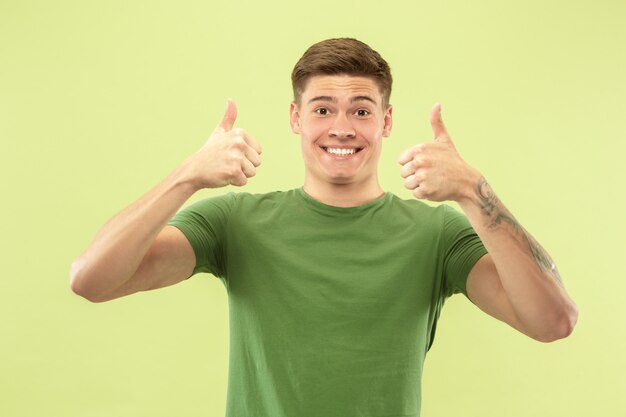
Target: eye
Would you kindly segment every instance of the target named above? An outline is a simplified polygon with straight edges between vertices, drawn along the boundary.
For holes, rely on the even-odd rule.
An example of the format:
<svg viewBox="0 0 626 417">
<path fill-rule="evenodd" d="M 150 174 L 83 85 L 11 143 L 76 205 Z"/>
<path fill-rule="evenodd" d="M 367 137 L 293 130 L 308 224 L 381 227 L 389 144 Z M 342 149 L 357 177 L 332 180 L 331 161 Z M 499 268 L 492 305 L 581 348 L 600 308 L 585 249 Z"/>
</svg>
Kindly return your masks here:
<svg viewBox="0 0 626 417">
<path fill-rule="evenodd" d="M 315 112 L 321 115 L 327 115 L 329 112 L 327 108 L 321 107 L 314 110 Z"/>
<path fill-rule="evenodd" d="M 357 116 L 362 117 L 368 116 L 370 114 L 368 110 L 362 109 L 360 109 L 355 112 L 355 113 Z"/>
</svg>

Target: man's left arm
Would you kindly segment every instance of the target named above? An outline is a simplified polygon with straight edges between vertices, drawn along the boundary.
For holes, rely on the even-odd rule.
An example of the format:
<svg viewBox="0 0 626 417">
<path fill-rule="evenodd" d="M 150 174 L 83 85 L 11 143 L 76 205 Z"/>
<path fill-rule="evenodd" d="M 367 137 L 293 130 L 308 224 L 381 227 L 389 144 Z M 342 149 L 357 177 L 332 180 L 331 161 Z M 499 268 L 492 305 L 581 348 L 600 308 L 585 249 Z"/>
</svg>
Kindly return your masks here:
<svg viewBox="0 0 626 417">
<path fill-rule="evenodd" d="M 578 316 L 577 307 L 566 292 L 558 271 L 552 259 L 544 249 L 517 221 L 498 198 L 483 176 L 460 157 L 441 119 L 441 107 L 438 103 L 431 112 L 430 121 L 435 137 L 434 142 L 415 146 L 407 150 L 400 156 L 401 172 L 406 188 L 410 189 L 415 197 L 435 201 L 457 201 L 488 251 L 475 265 L 468 276 L 467 291 L 470 300 L 485 312 L 537 340 L 547 342 L 566 337 L 572 332 Z"/>
</svg>

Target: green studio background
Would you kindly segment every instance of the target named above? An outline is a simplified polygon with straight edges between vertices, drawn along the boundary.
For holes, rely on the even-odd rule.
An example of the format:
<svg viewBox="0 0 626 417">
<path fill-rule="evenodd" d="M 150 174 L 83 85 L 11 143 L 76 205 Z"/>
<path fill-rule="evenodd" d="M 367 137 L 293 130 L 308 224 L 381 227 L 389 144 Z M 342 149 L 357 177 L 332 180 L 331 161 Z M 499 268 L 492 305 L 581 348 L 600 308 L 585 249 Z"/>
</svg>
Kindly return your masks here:
<svg viewBox="0 0 626 417">
<path fill-rule="evenodd" d="M 68 284 L 69 265 L 108 218 L 149 189 L 202 144 L 221 117 L 228 96 L 239 104 L 238 126 L 248 129 L 263 145 L 263 164 L 246 190 L 254 193 L 301 186 L 303 172 L 297 137 L 289 130 L 290 70 L 308 45 L 327 37 L 354 36 L 370 44 L 390 62 L 394 75 L 394 131 L 386 143 L 380 166 L 383 187 L 407 198 L 395 159 L 404 148 L 432 139 L 427 113 L 435 101 L 442 101 L 444 119 L 463 157 L 483 172 L 510 209 L 552 254 L 581 313 L 578 326 L 571 338 L 548 345 L 533 341 L 481 313 L 461 296 L 453 297 L 446 306 L 425 370 L 423 417 L 624 416 L 626 281 L 624 170 L 626 97 L 626 4 L 623 0 L 541 1 L 316 1 L 217 2 L 199 1 L 40 1 L 0 2 L 0 150 L 2 276 L 0 283 L 0 416 L 42 416 L 87 417 L 106 416 L 219 416 L 224 414 L 228 345 L 227 294 L 219 281 L 205 274 L 171 288 L 96 305 L 71 294 Z M 201 191 L 194 200 L 226 190 Z"/>
</svg>

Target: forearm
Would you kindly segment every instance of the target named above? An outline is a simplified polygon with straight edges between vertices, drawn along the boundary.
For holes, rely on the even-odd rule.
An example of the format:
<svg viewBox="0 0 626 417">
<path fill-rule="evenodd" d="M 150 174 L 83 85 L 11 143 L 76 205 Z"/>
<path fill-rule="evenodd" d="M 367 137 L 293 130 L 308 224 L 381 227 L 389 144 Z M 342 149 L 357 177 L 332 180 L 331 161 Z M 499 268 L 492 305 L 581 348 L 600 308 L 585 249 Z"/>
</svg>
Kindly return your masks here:
<svg viewBox="0 0 626 417">
<path fill-rule="evenodd" d="M 577 313 L 576 307 L 565 291 L 560 275 L 553 260 L 540 244 L 522 227 L 499 199 L 483 177 L 474 171 L 473 190 L 469 190 L 458 202 L 486 247 L 494 263 L 504 291 L 516 316 L 518 324 L 525 333 L 538 339 L 550 339 L 552 334 L 567 334 L 576 321 Z"/>
<path fill-rule="evenodd" d="M 96 300 L 122 286 L 134 275 L 151 245 L 168 221 L 197 189 L 185 178 L 185 164 L 183 164 L 160 183 L 132 204 L 120 212 L 105 224 L 88 247 L 74 262 L 71 269 L 71 286 L 74 291 L 88 298 Z"/>
<path fill-rule="evenodd" d="M 138 200 L 107 222 L 87 249 L 71 266 L 71 286 L 74 291 L 93 301 L 105 300 L 147 289 L 159 288 L 179 281 L 191 268 L 193 254 L 184 236 L 173 233 L 169 230 L 160 235 L 168 221 L 196 190 L 207 188 L 217 188 L 229 185 L 242 186 L 256 174 L 256 169 L 260 164 L 261 147 L 252 136 L 242 129 L 233 127 L 237 114 L 235 103 L 228 99 L 226 110 L 222 119 L 202 148 L 188 158 L 167 178 Z"/>
</svg>

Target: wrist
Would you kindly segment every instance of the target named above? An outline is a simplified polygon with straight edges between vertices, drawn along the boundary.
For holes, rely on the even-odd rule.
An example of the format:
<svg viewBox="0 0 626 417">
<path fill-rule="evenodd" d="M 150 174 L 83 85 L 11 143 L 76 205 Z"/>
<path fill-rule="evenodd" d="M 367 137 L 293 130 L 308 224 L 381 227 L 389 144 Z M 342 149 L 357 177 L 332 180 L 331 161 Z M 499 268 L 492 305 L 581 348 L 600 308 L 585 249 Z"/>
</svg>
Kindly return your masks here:
<svg viewBox="0 0 626 417">
<path fill-rule="evenodd" d="M 472 168 L 465 176 L 464 186 L 462 187 L 461 192 L 455 201 L 462 207 L 470 204 L 475 206 L 478 201 L 480 193 L 481 184 L 486 182 L 484 178 L 480 172 Z"/>
<path fill-rule="evenodd" d="M 174 187 L 189 195 L 190 196 L 201 189 L 206 188 L 194 174 L 193 164 L 191 164 L 189 160 L 186 160 L 170 174 L 169 179 Z"/>
</svg>

